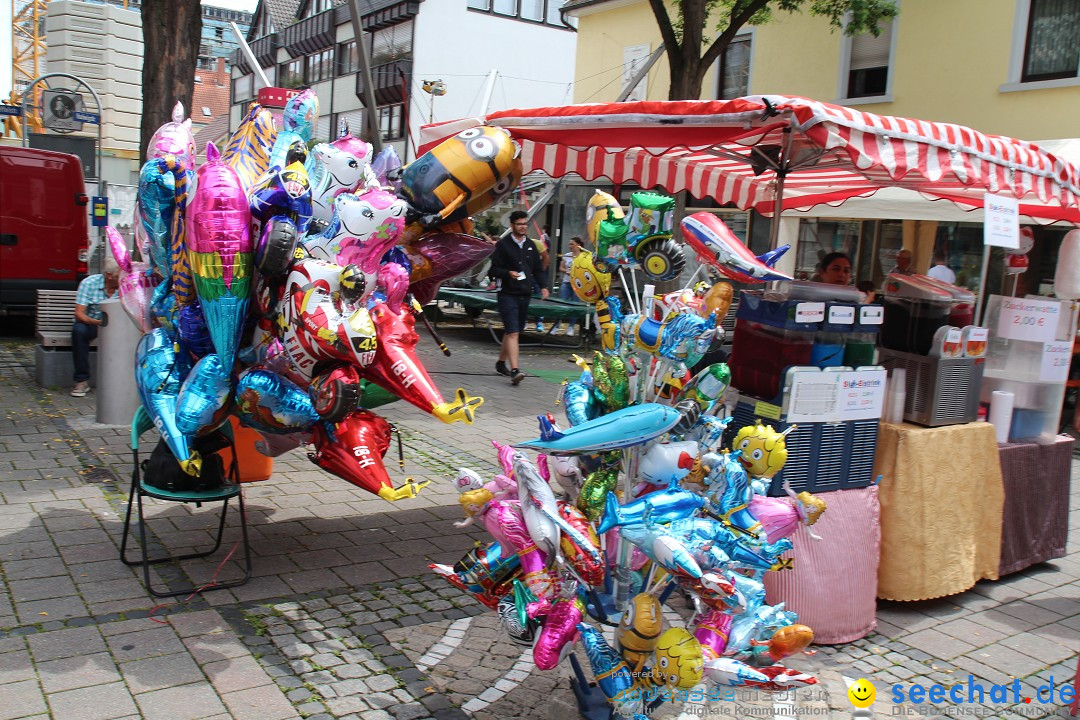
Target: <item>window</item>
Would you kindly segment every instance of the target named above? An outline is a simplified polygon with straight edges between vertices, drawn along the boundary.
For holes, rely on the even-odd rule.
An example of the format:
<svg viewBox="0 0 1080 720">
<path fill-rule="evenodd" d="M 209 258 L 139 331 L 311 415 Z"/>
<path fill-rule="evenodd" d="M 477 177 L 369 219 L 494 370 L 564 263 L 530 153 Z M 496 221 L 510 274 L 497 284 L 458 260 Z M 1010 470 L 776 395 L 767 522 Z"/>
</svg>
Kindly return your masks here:
<svg viewBox="0 0 1080 720">
<path fill-rule="evenodd" d="M 260 16 L 257 30 L 254 36 L 254 39 L 261 38 L 274 32 L 274 29 L 270 13 L 264 8 Z"/>
<path fill-rule="evenodd" d="M 375 31 L 371 36 L 371 66 L 376 66 L 412 57 L 413 27 L 413 22 L 409 20 L 392 26 Z"/>
<path fill-rule="evenodd" d="M 1077 77 L 1080 66 L 1080 0 L 1030 0 L 1030 7 L 1021 81 L 1026 82 Z"/>
<path fill-rule="evenodd" d="M 253 98 L 253 75 L 246 75 L 232 80 L 232 103 L 240 103 L 249 100 Z"/>
<path fill-rule="evenodd" d="M 296 88 L 303 84 L 304 80 L 304 58 L 299 58 L 280 65 L 279 76 L 280 86 L 288 88 Z"/>
<path fill-rule="evenodd" d="M 332 49 L 328 49 L 305 58 L 305 77 L 307 84 L 313 84 L 322 80 L 328 79 L 332 76 L 333 64 L 333 57 L 334 53 Z"/>
<path fill-rule="evenodd" d="M 379 125 L 383 139 L 388 140 L 393 140 L 405 137 L 404 114 L 404 104 L 395 104 L 393 105 L 383 106 L 378 108 Z"/>
<path fill-rule="evenodd" d="M 212 117 L 213 114 L 211 110 L 208 106 L 203 106 L 202 109 L 202 114 L 206 117 Z"/>
<path fill-rule="evenodd" d="M 356 40 L 338 44 L 337 57 L 338 75 L 344 75 L 356 72 L 359 68 L 359 60 Z"/>
<path fill-rule="evenodd" d="M 844 98 L 878 97 L 888 95 L 890 87 L 890 72 L 892 56 L 892 43 L 895 21 L 890 19 L 884 27 L 879 27 L 880 32 L 877 37 L 870 33 L 864 33 L 848 38 L 847 74 L 844 87 Z"/>
<path fill-rule="evenodd" d="M 745 96 L 749 94 L 749 88 L 752 39 L 750 34 L 736 36 L 722 54 L 719 61 L 717 99 L 726 100 Z"/>
<path fill-rule="evenodd" d="M 475 11 L 499 15 L 537 23 L 542 23 L 562 28 L 569 28 L 563 23 L 560 11 L 565 4 L 566 0 L 467 0 L 467 7 Z"/>
</svg>

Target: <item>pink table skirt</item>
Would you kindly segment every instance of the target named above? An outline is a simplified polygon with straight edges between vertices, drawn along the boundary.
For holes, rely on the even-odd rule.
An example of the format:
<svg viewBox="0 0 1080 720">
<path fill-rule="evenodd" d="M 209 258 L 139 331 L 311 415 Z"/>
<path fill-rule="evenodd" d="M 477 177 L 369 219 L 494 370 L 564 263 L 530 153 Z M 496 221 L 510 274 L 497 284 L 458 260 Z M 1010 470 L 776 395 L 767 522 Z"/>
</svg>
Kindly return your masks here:
<svg viewBox="0 0 1080 720">
<path fill-rule="evenodd" d="M 837 644 L 851 642 L 867 635 L 876 628 L 876 601 L 878 568 L 880 549 L 880 511 L 877 486 L 817 494 L 828 504 L 826 511 L 812 529 L 822 540 L 814 540 L 802 525 L 791 537 L 795 548 L 782 557 L 793 559 L 793 568 L 764 574 L 768 603 L 785 602 L 787 608 L 798 613 L 801 622 L 815 630 L 815 642 L 819 644 Z"/>
</svg>

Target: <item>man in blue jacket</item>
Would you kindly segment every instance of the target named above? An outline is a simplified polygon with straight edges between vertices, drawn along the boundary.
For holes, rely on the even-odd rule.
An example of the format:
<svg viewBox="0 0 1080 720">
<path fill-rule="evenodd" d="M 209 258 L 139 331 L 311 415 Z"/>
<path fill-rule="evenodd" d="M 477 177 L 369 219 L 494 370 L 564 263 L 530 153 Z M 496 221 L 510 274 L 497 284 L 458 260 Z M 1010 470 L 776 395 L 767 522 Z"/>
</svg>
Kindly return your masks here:
<svg viewBox="0 0 1080 720">
<path fill-rule="evenodd" d="M 504 324 L 504 335 L 496 368 L 497 373 L 510 377 L 512 384 L 517 386 L 526 376 L 518 367 L 519 355 L 519 335 L 527 323 L 529 303 L 534 292 L 546 299 L 549 293 L 546 273 L 540 253 L 534 243 L 527 237 L 528 215 L 522 211 L 516 211 L 510 214 L 511 233 L 499 240 L 491 257 L 491 273 L 498 282 L 498 309 Z"/>
</svg>

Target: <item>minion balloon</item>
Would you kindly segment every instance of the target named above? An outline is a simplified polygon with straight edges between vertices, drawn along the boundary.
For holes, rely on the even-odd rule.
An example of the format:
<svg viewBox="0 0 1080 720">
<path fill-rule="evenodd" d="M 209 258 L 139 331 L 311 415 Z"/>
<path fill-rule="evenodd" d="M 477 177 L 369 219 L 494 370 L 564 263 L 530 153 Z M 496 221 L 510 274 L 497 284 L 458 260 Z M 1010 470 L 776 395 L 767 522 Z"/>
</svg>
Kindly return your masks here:
<svg viewBox="0 0 1080 720">
<path fill-rule="evenodd" d="M 520 148 L 505 129 L 491 126 L 477 126 L 463 131 L 444 141 L 404 168 L 401 179 L 401 194 L 408 200 L 414 213 L 422 216 L 422 223 L 427 225 L 436 224 L 448 218 L 460 207 L 466 205 L 471 198 L 489 191 L 503 179 L 514 174 L 514 160 L 520 155 Z"/>
</svg>

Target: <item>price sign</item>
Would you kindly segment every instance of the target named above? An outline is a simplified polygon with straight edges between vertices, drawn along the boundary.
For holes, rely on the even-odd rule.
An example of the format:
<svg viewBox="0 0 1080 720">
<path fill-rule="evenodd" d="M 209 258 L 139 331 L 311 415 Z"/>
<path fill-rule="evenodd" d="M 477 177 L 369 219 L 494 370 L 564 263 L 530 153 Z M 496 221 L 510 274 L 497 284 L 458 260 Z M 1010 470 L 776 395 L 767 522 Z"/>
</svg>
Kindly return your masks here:
<svg viewBox="0 0 1080 720">
<path fill-rule="evenodd" d="M 828 311 L 828 321 L 832 324 L 854 324 L 855 320 L 855 308 L 852 306 L 831 306 Z"/>
<path fill-rule="evenodd" d="M 1044 343 L 1040 373 L 1040 381 L 1053 382 L 1063 382 L 1067 381 L 1072 355 L 1072 344 L 1067 342 L 1052 342 Z"/>
<path fill-rule="evenodd" d="M 860 313 L 860 324 L 867 325 L 879 325 L 883 324 L 883 307 L 880 305 L 865 305 L 859 307 Z"/>
<path fill-rule="evenodd" d="M 799 323 L 819 323 L 824 321 L 826 306 L 824 302 L 804 302 L 796 304 L 795 321 Z"/>
<path fill-rule="evenodd" d="M 1061 308 L 1058 302 L 1014 298 L 1002 298 L 1001 309 L 997 330 L 1000 337 L 1008 339 L 1049 343 L 1055 341 Z"/>
<path fill-rule="evenodd" d="M 984 197 L 984 241 L 985 245 L 991 245 L 1014 249 L 1019 248 L 1019 216 L 1018 201 L 1015 197 L 997 195 L 986 193 Z"/>
</svg>

